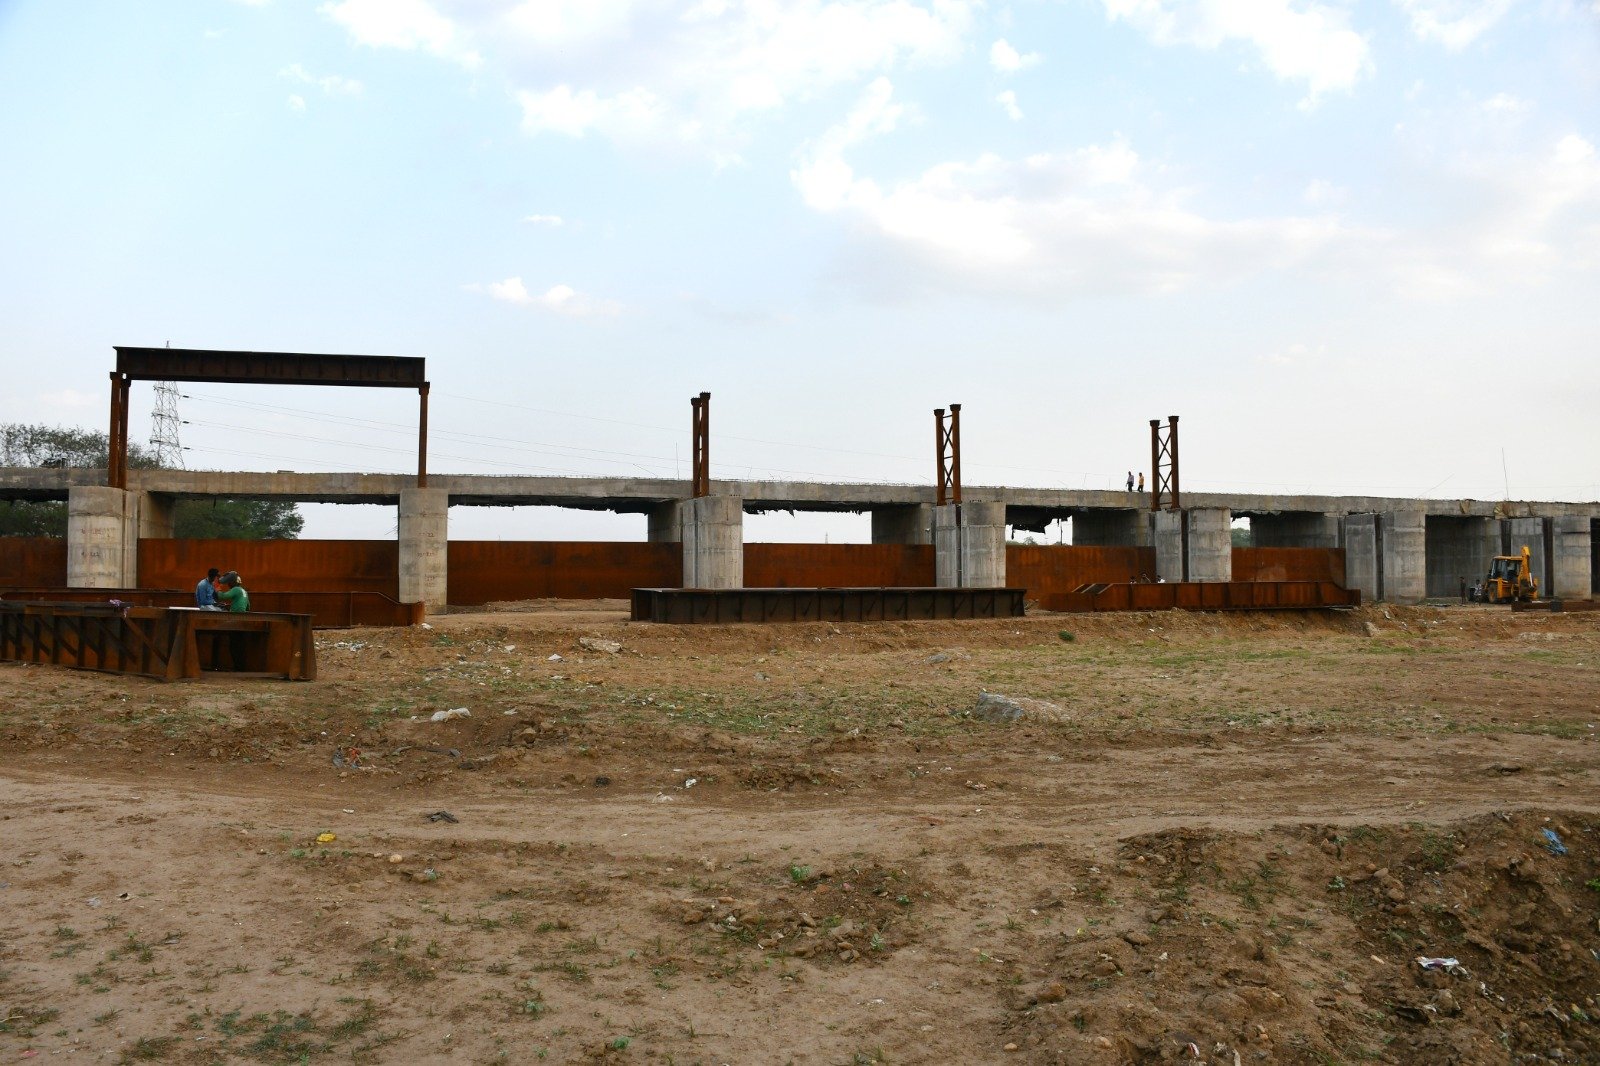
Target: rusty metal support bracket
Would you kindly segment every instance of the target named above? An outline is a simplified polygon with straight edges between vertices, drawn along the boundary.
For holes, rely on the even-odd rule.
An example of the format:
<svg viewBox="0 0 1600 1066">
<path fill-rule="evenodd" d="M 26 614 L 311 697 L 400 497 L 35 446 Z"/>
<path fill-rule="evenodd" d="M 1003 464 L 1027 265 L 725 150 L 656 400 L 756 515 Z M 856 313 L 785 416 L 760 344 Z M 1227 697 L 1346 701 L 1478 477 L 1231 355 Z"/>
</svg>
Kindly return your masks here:
<svg viewBox="0 0 1600 1066">
<path fill-rule="evenodd" d="M 126 490 L 128 463 L 128 430 L 130 378 L 119 370 L 110 373 L 111 389 L 110 423 L 108 437 L 107 482 L 109 487 Z"/>
<path fill-rule="evenodd" d="M 709 406 L 711 393 L 704 391 L 691 399 L 692 417 L 692 474 L 691 497 L 698 498 L 710 495 L 709 438 Z"/>
<path fill-rule="evenodd" d="M 936 505 L 961 504 L 960 423 L 961 404 L 950 404 L 948 417 L 944 408 L 934 409 L 935 423 L 937 465 L 936 476 Z"/>
<path fill-rule="evenodd" d="M 1175 512 L 1180 509 L 1179 483 L 1178 415 L 1170 415 L 1164 432 L 1159 419 L 1150 419 L 1152 457 L 1151 512 L 1167 509 Z"/>
</svg>

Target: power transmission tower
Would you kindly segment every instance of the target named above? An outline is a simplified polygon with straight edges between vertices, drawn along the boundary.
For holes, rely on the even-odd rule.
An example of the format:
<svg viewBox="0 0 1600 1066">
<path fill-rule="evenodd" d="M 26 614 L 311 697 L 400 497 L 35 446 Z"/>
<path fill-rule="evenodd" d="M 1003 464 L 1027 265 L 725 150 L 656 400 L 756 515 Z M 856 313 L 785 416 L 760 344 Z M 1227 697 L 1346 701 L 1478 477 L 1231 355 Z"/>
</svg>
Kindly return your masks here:
<svg viewBox="0 0 1600 1066">
<path fill-rule="evenodd" d="M 155 404 L 152 416 L 152 427 L 149 442 L 153 450 L 156 463 L 161 467 L 184 469 L 183 449 L 180 440 L 180 419 L 177 406 L 179 393 L 175 382 L 163 381 L 154 385 Z"/>
</svg>

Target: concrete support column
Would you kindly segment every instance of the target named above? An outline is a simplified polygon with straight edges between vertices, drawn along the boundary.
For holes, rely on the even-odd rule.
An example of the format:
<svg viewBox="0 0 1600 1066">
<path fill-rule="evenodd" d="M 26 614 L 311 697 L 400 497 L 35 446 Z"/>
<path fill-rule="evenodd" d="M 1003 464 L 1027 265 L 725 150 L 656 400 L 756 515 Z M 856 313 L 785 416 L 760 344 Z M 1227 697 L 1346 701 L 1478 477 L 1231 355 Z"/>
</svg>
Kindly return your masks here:
<svg viewBox="0 0 1600 1066">
<path fill-rule="evenodd" d="M 1592 547 L 1591 520 L 1587 517 L 1564 516 L 1550 519 L 1552 535 L 1551 582 L 1550 597 L 1560 599 L 1586 599 L 1592 596 Z"/>
<path fill-rule="evenodd" d="M 743 518 L 743 499 L 725 494 L 687 499 L 679 504 L 683 567 L 683 588 L 735 589 L 744 587 L 742 522 Z"/>
<path fill-rule="evenodd" d="M 1148 513 L 1130 509 L 1079 511 L 1072 516 L 1072 541 L 1073 545 L 1100 546 L 1141 547 L 1150 545 Z"/>
<path fill-rule="evenodd" d="M 962 504 L 950 504 L 934 508 L 934 534 L 936 581 L 937 587 L 1005 588 L 1006 577 L 1005 504 L 996 502 L 970 502 Z"/>
<path fill-rule="evenodd" d="M 1180 511 L 1164 511 L 1151 512 L 1148 525 L 1152 542 L 1156 552 L 1156 577 L 1163 582 L 1180 582 L 1186 580 L 1186 554 L 1185 550 L 1186 528 L 1185 514 Z"/>
<path fill-rule="evenodd" d="M 1274 547 L 1291 548 L 1338 548 L 1340 544 L 1340 516 L 1313 512 L 1282 512 L 1284 513 L 1251 515 L 1252 546 L 1262 548 Z"/>
<path fill-rule="evenodd" d="M 409 487 L 400 489 L 399 514 L 398 590 L 400 602 L 424 602 L 426 613 L 443 613 L 447 607 L 448 587 L 448 495 L 445 489 Z"/>
<path fill-rule="evenodd" d="M 1228 508 L 1192 508 L 1187 513 L 1187 540 L 1188 580 L 1199 582 L 1226 582 L 1232 580 L 1232 513 Z"/>
<path fill-rule="evenodd" d="M 175 537 L 175 498 L 167 494 L 140 492 L 138 496 L 138 535 L 140 539 L 162 539 Z"/>
<path fill-rule="evenodd" d="M 1381 533 L 1382 599 L 1396 603 L 1419 603 L 1426 597 L 1426 517 L 1423 511 L 1384 512 L 1381 516 Z"/>
<path fill-rule="evenodd" d="M 1355 514 L 1346 516 L 1342 521 L 1341 536 L 1344 543 L 1345 559 L 1344 587 L 1359 590 L 1364 603 L 1380 600 L 1381 596 L 1381 570 L 1379 516 L 1375 514 Z"/>
<path fill-rule="evenodd" d="M 648 512 L 648 530 L 647 541 L 653 543 L 676 543 L 681 541 L 681 501 L 666 501 L 655 506 Z"/>
<path fill-rule="evenodd" d="M 1520 556 L 1522 548 L 1526 545 L 1530 550 L 1530 567 L 1532 576 L 1538 580 L 1538 592 L 1541 599 L 1550 598 L 1551 575 L 1546 540 L 1548 519 L 1540 517 L 1512 518 L 1509 523 L 1510 545 L 1508 554 Z"/>
<path fill-rule="evenodd" d="M 72 486 L 68 494 L 67 585 L 74 588 L 135 588 L 137 583 L 138 506 L 135 493 L 102 486 Z"/>
<path fill-rule="evenodd" d="M 875 544 L 909 544 L 924 545 L 933 543 L 933 506 L 929 504 L 912 504 L 908 505 L 887 505 L 875 507 L 871 510 L 871 542 Z"/>
<path fill-rule="evenodd" d="M 1486 517 L 1450 515 L 1427 515 L 1426 520 L 1427 594 L 1431 597 L 1459 598 L 1461 581 L 1464 577 L 1470 587 L 1485 575 L 1494 556 L 1500 554 L 1501 546 L 1500 520 Z"/>
</svg>

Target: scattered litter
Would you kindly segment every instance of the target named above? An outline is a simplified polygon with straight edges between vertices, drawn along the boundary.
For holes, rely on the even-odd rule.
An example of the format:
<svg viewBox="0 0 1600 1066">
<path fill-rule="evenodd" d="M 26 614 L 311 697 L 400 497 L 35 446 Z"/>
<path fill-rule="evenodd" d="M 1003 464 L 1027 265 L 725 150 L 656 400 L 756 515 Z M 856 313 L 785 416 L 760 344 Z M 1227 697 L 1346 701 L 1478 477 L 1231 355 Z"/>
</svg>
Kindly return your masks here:
<svg viewBox="0 0 1600 1066">
<path fill-rule="evenodd" d="M 550 662 L 562 662 L 566 660 L 558 653 L 552 653 L 546 660 Z"/>
<path fill-rule="evenodd" d="M 388 862 L 392 864 L 398 864 L 404 861 L 404 856 L 398 853 L 395 853 L 388 856 Z"/>
<path fill-rule="evenodd" d="M 431 630 L 434 628 L 428 623 L 424 622 L 420 624 L 420 628 L 427 630 Z"/>
<path fill-rule="evenodd" d="M 1455 957 L 1434 957 L 1418 956 L 1415 961 L 1425 971 L 1439 970 L 1455 976 L 1471 976 Z"/>
<path fill-rule="evenodd" d="M 607 776 L 595 776 L 594 783 L 596 787 L 605 787 L 611 785 L 611 779 Z"/>
<path fill-rule="evenodd" d="M 450 812 L 444 810 L 440 810 L 428 814 L 425 816 L 428 821 L 436 823 L 441 822 L 452 824 L 457 824 L 460 820 Z"/>
<path fill-rule="evenodd" d="M 464 718 L 472 716 L 470 710 L 464 707 L 446 710 L 436 711 L 431 715 L 430 720 L 434 722 L 439 722 L 446 721 L 457 718 Z"/>
<path fill-rule="evenodd" d="M 1541 833 L 1546 842 L 1545 847 L 1552 855 L 1563 856 L 1567 854 L 1568 850 L 1557 833 L 1549 828 L 1542 828 Z"/>
<path fill-rule="evenodd" d="M 323 832 L 315 838 L 316 843 L 323 844 L 333 843 L 337 838 L 333 832 Z"/>
<path fill-rule="evenodd" d="M 698 778 L 690 777 L 685 780 L 682 787 L 686 790 L 693 787 L 694 785 L 698 783 Z"/>
<path fill-rule="evenodd" d="M 507 654 L 515 651 L 517 646 L 513 644 L 509 644 L 504 646 L 504 650 Z"/>
<path fill-rule="evenodd" d="M 131 899 L 131 894 L 125 891 L 119 894 L 116 898 L 120 901 L 127 901 Z"/>
<path fill-rule="evenodd" d="M 515 709 L 509 709 L 502 712 L 503 716 L 516 716 L 519 712 Z"/>
<path fill-rule="evenodd" d="M 342 813 L 347 814 L 354 814 L 356 813 L 355 809 L 342 809 Z"/>
<path fill-rule="evenodd" d="M 87 906 L 91 908 L 99 908 L 103 905 L 101 900 L 97 897 L 89 897 L 86 901 Z"/>
<path fill-rule="evenodd" d="M 359 768 L 360 750 L 353 747 L 341 747 L 335 749 L 332 758 L 332 765 L 337 768 Z"/>
<path fill-rule="evenodd" d="M 601 638 L 584 636 L 578 639 L 579 646 L 587 650 L 609 654 L 618 654 L 623 649 L 620 642 Z"/>
</svg>

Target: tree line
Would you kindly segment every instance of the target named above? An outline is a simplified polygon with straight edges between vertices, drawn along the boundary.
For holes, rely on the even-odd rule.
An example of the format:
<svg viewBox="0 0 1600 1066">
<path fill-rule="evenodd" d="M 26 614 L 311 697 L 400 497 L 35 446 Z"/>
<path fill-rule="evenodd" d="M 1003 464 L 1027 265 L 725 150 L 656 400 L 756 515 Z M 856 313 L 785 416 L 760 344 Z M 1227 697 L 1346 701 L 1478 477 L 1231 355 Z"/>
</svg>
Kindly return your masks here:
<svg viewBox="0 0 1600 1066">
<path fill-rule="evenodd" d="M 293 502 L 218 499 L 176 501 L 174 509 L 174 536 L 180 538 L 263 539 L 293 539 L 299 536 L 305 521 Z M 108 464 L 109 442 L 105 431 L 37 424 L 0 423 L 0 466 L 51 466 L 102 469 Z M 0 536 L 27 537 L 65 537 L 67 530 L 67 504 L 61 501 L 0 501 Z M 151 470 L 160 466 L 151 448 L 129 441 L 128 467 Z"/>
</svg>

